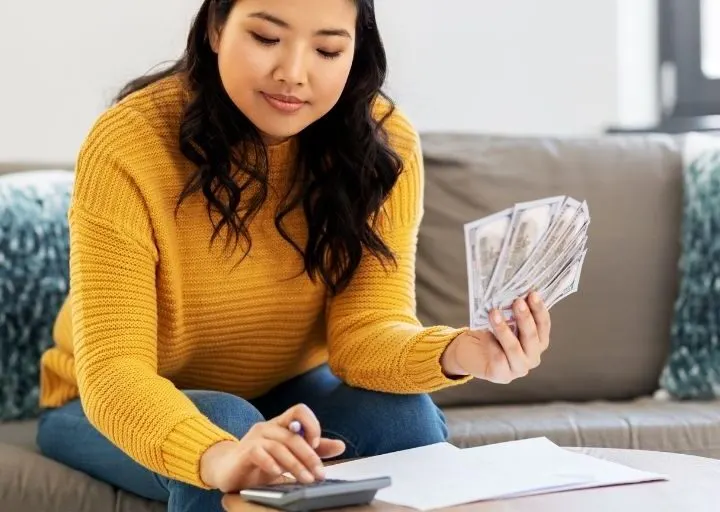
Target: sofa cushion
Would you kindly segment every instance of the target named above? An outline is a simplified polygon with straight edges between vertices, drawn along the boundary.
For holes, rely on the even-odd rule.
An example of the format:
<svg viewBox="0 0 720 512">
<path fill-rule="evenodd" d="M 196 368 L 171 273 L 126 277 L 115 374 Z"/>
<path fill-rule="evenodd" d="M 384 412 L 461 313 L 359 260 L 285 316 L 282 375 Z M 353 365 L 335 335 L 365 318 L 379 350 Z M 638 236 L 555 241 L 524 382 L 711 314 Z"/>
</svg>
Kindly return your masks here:
<svg viewBox="0 0 720 512">
<path fill-rule="evenodd" d="M 38 400 L 39 360 L 42 353 L 52 342 L 52 326 L 69 287 L 69 237 L 67 223 L 67 212 L 72 190 L 73 174 L 62 170 L 17 173 L 0 176 L 0 291 L 0 421 L 35 417 L 39 411 Z"/>
<path fill-rule="evenodd" d="M 467 135 L 424 134 L 423 141 L 426 175 L 425 214 L 418 242 L 417 275 L 418 315 L 425 325 L 468 325 L 468 299 L 463 224 L 499 211 L 518 202 L 564 194 L 588 202 L 591 219 L 588 246 L 578 292 L 557 304 L 551 311 L 553 324 L 550 349 L 544 356 L 542 364 L 528 376 L 503 386 L 479 381 L 437 392 L 433 398 L 442 405 L 466 405 L 560 400 L 579 401 L 599 399 L 623 400 L 653 393 L 658 388 L 658 379 L 669 345 L 669 331 L 677 285 L 677 267 L 682 199 L 681 141 L 669 136 L 624 136 L 583 139 L 520 138 Z"/>
<path fill-rule="evenodd" d="M 0 510 L 31 510 L 40 512 L 71 511 L 98 511 L 157 512 L 166 510 L 166 505 L 149 501 L 122 491 L 62 465 L 40 454 L 36 444 L 37 420 L 9 422 L 0 425 Z"/>
<path fill-rule="evenodd" d="M 0 423 L 0 443 L 9 444 L 29 449 L 29 450 L 38 451 L 36 440 L 38 426 L 36 420 L 28 420 L 26 421 L 16 421 Z"/>
<path fill-rule="evenodd" d="M 671 333 L 671 352 L 661 375 L 661 386 L 674 397 L 682 399 L 703 399 L 720 397 L 720 268 L 718 264 L 720 257 L 720 138 L 698 134 L 690 134 L 686 141 L 684 156 L 684 204 L 682 230 L 682 255 L 680 261 L 680 289 L 675 305 L 675 310 Z"/>
<path fill-rule="evenodd" d="M 82 473 L 66 467 L 35 452 L 22 447 L 0 443 L 0 511 L 25 511 L 48 512 L 64 511 L 83 512 L 161 512 L 167 509 L 165 504 L 149 501 L 113 488 Z"/>
<path fill-rule="evenodd" d="M 598 402 L 580 404 L 556 403 L 541 405 L 492 406 L 444 409 L 452 443 L 460 447 L 467 447 L 533 437 L 545 436 L 562 446 L 625 448 L 664 451 L 720 458 L 720 402 L 664 402 L 648 399 L 620 403 Z M 69 511 L 93 511 L 160 512 L 166 509 L 164 504 L 148 501 L 121 491 L 42 456 L 33 450 L 0 442 L 0 510 L 31 510 L 40 512 Z"/>
<path fill-rule="evenodd" d="M 456 408 L 445 411 L 451 436 L 451 442 L 461 447 L 474 446 L 526 438 L 545 436 L 561 446 L 575 447 L 579 446 L 634 449 L 674 452 L 720 459 L 720 402 L 667 402 L 644 398 L 638 400 L 615 403 L 600 401 L 577 404 L 559 402 L 541 405 L 521 405 Z"/>
</svg>

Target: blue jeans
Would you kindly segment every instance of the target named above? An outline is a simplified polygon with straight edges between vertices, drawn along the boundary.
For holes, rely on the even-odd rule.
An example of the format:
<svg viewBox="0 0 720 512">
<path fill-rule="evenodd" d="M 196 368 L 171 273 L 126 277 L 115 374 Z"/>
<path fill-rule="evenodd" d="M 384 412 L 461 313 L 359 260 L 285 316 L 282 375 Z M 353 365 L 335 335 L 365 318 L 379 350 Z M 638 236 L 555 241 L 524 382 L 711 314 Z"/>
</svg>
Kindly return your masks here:
<svg viewBox="0 0 720 512">
<path fill-rule="evenodd" d="M 297 403 L 307 404 L 318 417 L 325 437 L 344 440 L 347 449 L 340 458 L 376 455 L 445 441 L 448 435 L 444 416 L 427 395 L 399 395 L 376 392 L 350 387 L 339 380 L 324 365 L 305 374 L 285 382 L 258 399 L 248 401 L 230 394 L 211 391 L 185 391 L 204 415 L 220 427 L 240 438 L 256 423 L 275 417 Z M 164 477 L 141 466 L 110 442 L 88 422 L 79 400 L 75 400 L 62 407 L 45 411 L 40 418 L 37 442 L 43 454 L 61 463 L 129 492 L 149 499 L 168 503 L 168 512 L 222 511 L 220 491 L 209 491 Z"/>
</svg>

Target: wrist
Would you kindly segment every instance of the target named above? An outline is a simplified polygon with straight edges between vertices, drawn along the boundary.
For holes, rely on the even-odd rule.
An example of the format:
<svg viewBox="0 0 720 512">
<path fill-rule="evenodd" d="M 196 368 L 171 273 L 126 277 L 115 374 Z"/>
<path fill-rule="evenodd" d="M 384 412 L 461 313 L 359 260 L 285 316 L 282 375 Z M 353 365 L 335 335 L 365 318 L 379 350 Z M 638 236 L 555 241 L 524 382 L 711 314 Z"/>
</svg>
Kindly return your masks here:
<svg viewBox="0 0 720 512">
<path fill-rule="evenodd" d="M 202 454 L 200 462 L 200 478 L 205 485 L 213 489 L 219 488 L 217 477 L 217 473 L 216 469 L 219 465 L 219 461 L 222 457 L 236 442 L 225 440 L 216 443 L 211 446 Z"/>
<path fill-rule="evenodd" d="M 443 373 L 450 378 L 461 378 L 469 375 L 458 362 L 457 353 L 457 347 L 462 341 L 464 334 L 460 334 L 449 343 L 441 356 L 440 361 Z"/>
</svg>

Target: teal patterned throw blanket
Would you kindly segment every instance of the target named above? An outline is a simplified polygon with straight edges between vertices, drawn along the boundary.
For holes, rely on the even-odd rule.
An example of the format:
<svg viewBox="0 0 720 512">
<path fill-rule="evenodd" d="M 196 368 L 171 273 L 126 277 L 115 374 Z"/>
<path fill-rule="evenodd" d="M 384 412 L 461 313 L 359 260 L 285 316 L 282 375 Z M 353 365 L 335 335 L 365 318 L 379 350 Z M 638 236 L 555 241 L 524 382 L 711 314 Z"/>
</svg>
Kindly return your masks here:
<svg viewBox="0 0 720 512">
<path fill-rule="evenodd" d="M 69 243 L 67 215 L 72 188 L 73 174 L 65 171 L 37 171 L 0 176 L 0 422 L 5 421 L 32 418 L 38 414 L 39 357 L 52 342 L 52 329 L 55 318 L 68 291 L 69 269 Z"/>
<path fill-rule="evenodd" d="M 672 344 L 669 356 L 660 378 L 660 387 L 672 397 L 678 399 L 711 399 L 720 398 L 720 138 L 697 134 L 689 134 L 684 157 L 684 192 L 682 230 L 682 248 L 679 266 L 680 289 L 675 304 L 671 335 Z"/>
</svg>

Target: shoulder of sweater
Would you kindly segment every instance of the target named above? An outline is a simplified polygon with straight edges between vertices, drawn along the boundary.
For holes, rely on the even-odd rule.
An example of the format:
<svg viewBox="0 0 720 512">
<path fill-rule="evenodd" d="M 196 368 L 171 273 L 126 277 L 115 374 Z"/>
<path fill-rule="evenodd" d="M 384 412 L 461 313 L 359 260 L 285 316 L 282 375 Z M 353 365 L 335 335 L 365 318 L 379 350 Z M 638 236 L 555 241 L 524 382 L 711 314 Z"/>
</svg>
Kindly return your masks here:
<svg viewBox="0 0 720 512">
<path fill-rule="evenodd" d="M 129 95 L 116 105 L 118 110 L 128 109 L 137 113 L 149 125 L 159 131 L 169 128 L 177 130 L 182 120 L 184 112 L 190 97 L 186 86 L 182 78 L 178 75 L 173 75 L 157 81 L 144 88 Z"/>
<path fill-rule="evenodd" d="M 373 116 L 382 127 L 387 136 L 388 144 L 395 151 L 402 161 L 402 172 L 388 199 L 386 206 L 385 214 L 380 217 L 380 226 L 383 231 L 391 230 L 403 226 L 416 229 L 422 217 L 423 207 L 424 169 L 422 163 L 422 152 L 420 136 L 404 112 L 385 97 L 379 96 L 373 105 Z"/>
<path fill-rule="evenodd" d="M 388 137 L 388 142 L 404 161 L 417 156 L 417 154 L 420 149 L 420 137 L 417 130 L 403 110 L 393 102 L 385 96 L 379 95 L 375 100 L 372 107 L 373 118 L 382 126 Z"/>
<path fill-rule="evenodd" d="M 81 145 L 76 161 L 73 203 L 76 209 L 113 223 L 125 232 L 146 234 L 145 239 L 150 238 L 149 202 L 161 203 L 172 190 L 165 185 L 184 171 L 177 136 L 181 111 L 181 90 L 169 78 L 155 83 L 128 96 L 102 113 L 95 122 Z"/>
<path fill-rule="evenodd" d="M 177 136 L 183 113 L 186 99 L 180 79 L 173 76 L 163 79 L 129 95 L 100 114 L 91 128 L 81 148 L 81 157 L 89 152 L 95 152 L 116 157 L 144 159 L 151 154 L 158 155 L 158 146 L 169 149 L 177 146 Z"/>
</svg>

